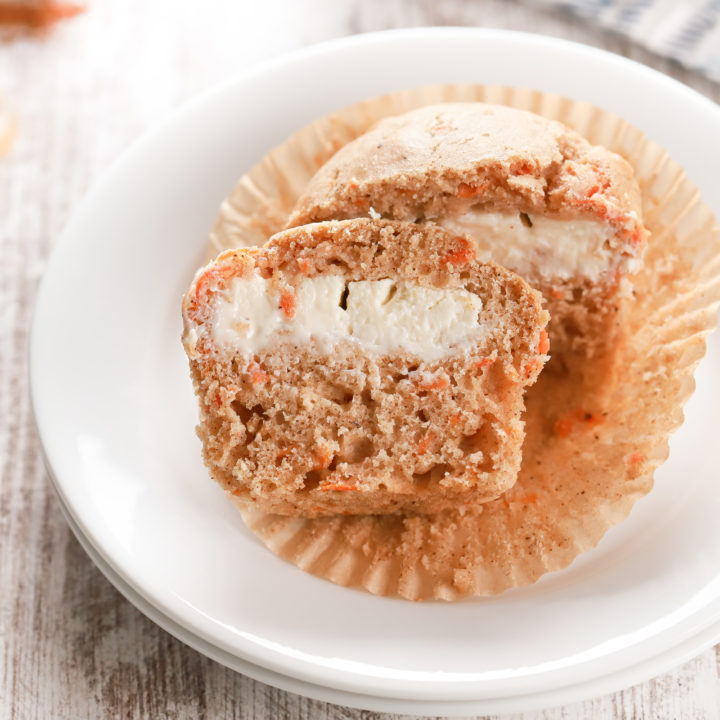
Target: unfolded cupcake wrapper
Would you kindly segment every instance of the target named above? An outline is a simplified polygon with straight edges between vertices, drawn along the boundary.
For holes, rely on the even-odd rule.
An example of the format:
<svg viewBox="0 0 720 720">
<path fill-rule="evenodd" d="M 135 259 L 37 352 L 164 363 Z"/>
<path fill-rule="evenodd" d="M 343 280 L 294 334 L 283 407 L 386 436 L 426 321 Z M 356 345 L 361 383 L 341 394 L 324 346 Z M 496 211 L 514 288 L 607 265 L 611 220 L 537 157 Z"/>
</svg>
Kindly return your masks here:
<svg viewBox="0 0 720 720">
<path fill-rule="evenodd" d="M 210 257 L 227 248 L 261 244 L 283 227 L 295 201 L 317 169 L 339 149 L 382 118 L 435 102 L 478 101 L 502 104 L 531 111 L 572 126 L 592 142 L 624 155 L 634 168 L 642 192 L 645 223 L 652 233 L 643 269 L 635 279 L 635 293 L 625 338 L 612 361 L 599 357 L 566 376 L 545 371 L 528 394 L 523 464 L 516 485 L 501 497 L 474 510 L 427 516 L 340 516 L 315 520 L 264 514 L 251 505 L 238 505 L 247 526 L 276 554 L 303 569 L 341 585 L 362 588 L 375 594 L 421 600 L 491 595 L 536 581 L 544 573 L 565 568 L 581 553 L 594 547 L 607 530 L 627 517 L 634 503 L 652 488 L 654 471 L 668 456 L 668 437 L 683 421 L 682 409 L 694 389 L 693 371 L 705 352 L 705 337 L 716 326 L 720 292 L 720 232 L 712 212 L 701 203 L 697 189 L 665 151 L 624 120 L 592 106 L 547 93 L 499 86 L 451 85 L 417 89 L 371 99 L 322 118 L 297 132 L 244 176 L 223 204 L 210 239 Z"/>
</svg>

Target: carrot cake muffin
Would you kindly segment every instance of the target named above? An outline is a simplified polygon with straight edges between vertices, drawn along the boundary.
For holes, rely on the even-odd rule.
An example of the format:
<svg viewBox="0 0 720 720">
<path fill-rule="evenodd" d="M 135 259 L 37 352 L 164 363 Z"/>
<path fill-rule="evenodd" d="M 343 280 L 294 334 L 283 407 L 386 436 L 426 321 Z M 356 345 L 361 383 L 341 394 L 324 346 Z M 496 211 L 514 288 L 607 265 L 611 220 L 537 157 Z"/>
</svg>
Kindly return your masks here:
<svg viewBox="0 0 720 720">
<path fill-rule="evenodd" d="M 184 342 L 200 407 L 199 433 L 210 473 L 230 494 L 267 512 L 289 515 L 424 513 L 489 501 L 514 484 L 519 469 L 524 432 L 522 418 L 524 388 L 533 383 L 547 358 L 546 314 L 539 294 L 515 274 L 492 263 L 477 261 L 472 242 L 433 225 L 357 219 L 314 224 L 276 234 L 265 247 L 228 250 L 197 274 L 183 301 Z"/>
<path fill-rule="evenodd" d="M 632 294 L 627 278 L 638 269 L 647 234 L 642 222 L 639 190 L 630 165 L 618 155 L 591 143 L 564 125 L 521 110 L 482 103 L 451 103 L 428 106 L 380 121 L 374 128 L 339 150 L 315 175 L 289 218 L 288 227 L 317 221 L 367 216 L 436 223 L 455 233 L 473 237 L 477 259 L 493 261 L 516 272 L 542 292 L 551 315 L 550 333 L 554 354 L 574 349 L 590 355 L 613 338 L 620 323 L 622 300 Z"/>
</svg>

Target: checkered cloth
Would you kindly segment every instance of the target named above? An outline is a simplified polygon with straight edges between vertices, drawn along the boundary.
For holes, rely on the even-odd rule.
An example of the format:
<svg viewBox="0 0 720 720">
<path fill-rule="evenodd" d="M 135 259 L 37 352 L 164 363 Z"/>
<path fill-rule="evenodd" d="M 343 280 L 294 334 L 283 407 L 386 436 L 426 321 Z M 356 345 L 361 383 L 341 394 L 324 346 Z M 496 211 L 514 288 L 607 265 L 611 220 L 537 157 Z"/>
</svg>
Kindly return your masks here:
<svg viewBox="0 0 720 720">
<path fill-rule="evenodd" d="M 720 82 L 720 0 L 536 0 L 536 2 L 589 20 L 607 29 L 621 33 L 659 54 L 673 59 L 690 68 L 701 71 L 713 80 Z"/>
</svg>

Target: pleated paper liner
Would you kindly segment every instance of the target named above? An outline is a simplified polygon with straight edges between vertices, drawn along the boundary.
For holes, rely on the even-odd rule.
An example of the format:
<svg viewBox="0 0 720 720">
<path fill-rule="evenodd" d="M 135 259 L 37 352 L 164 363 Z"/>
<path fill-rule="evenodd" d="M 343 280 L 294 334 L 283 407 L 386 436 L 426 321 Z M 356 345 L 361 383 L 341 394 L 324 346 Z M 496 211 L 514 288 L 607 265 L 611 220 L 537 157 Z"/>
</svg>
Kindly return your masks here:
<svg viewBox="0 0 720 720">
<path fill-rule="evenodd" d="M 644 267 L 635 281 L 636 296 L 628 323 L 628 341 L 618 348 L 620 376 L 613 382 L 600 363 L 591 372 L 563 375 L 545 371 L 528 394 L 523 464 L 516 485 L 500 498 L 472 512 L 413 517 L 347 516 L 310 520 L 263 514 L 251 507 L 239 507 L 248 526 L 274 553 L 303 569 L 334 582 L 379 594 L 418 600 L 490 595 L 534 582 L 544 573 L 565 568 L 581 553 L 595 546 L 606 531 L 626 517 L 636 501 L 651 490 L 654 470 L 667 458 L 669 435 L 683 422 L 682 408 L 694 389 L 693 371 L 705 351 L 705 336 L 714 328 L 720 296 L 720 232 L 713 214 L 701 203 L 697 190 L 666 152 L 625 121 L 592 106 L 545 93 L 510 88 L 461 85 L 425 88 L 372 99 L 330 115 L 297 132 L 242 178 L 222 207 L 211 237 L 210 254 L 229 247 L 264 243 L 270 235 L 283 227 L 296 199 L 312 175 L 337 149 L 381 119 L 426 104 L 449 101 L 485 101 L 527 109 L 574 127 L 591 141 L 622 154 L 633 165 L 641 187 L 646 224 L 652 233 Z M 580 378 L 596 377 L 595 385 Z"/>
</svg>

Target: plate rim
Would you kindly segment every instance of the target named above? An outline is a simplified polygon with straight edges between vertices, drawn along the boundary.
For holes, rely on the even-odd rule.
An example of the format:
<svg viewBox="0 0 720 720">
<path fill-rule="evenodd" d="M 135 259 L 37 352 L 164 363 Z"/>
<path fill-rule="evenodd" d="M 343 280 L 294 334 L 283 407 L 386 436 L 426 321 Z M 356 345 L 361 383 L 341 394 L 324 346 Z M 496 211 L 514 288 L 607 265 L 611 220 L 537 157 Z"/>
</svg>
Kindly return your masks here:
<svg viewBox="0 0 720 720">
<path fill-rule="evenodd" d="M 104 171 L 72 213 L 64 231 L 54 247 L 36 298 L 31 330 L 29 359 L 31 404 L 44 457 L 58 494 L 70 510 L 73 505 L 62 491 L 63 484 L 47 451 L 47 432 L 39 413 L 36 380 L 40 360 L 34 350 L 37 346 L 38 321 L 45 299 L 47 285 L 46 278 L 51 272 L 60 250 L 70 246 L 75 224 L 93 205 L 95 196 L 127 165 L 168 126 L 200 108 L 213 96 L 235 91 L 250 79 L 274 72 L 288 64 L 363 46 L 370 46 L 376 42 L 394 42 L 396 38 L 423 40 L 439 38 L 454 38 L 460 35 L 474 38 L 492 36 L 539 44 L 545 47 L 561 48 L 628 68 L 684 93 L 695 102 L 700 101 L 720 118 L 720 109 L 711 101 L 675 80 L 643 65 L 600 49 L 565 40 L 529 33 L 481 28 L 420 28 L 405 30 L 391 30 L 341 38 L 302 49 L 265 62 L 233 78 L 208 89 L 181 105 L 162 122 L 150 128 L 138 138 Z M 427 680 L 399 681 L 393 678 L 383 690 L 390 697 L 397 693 L 399 685 L 407 684 L 403 692 L 415 692 L 419 697 L 432 694 L 438 698 L 458 694 L 461 684 L 485 685 L 487 681 L 465 680 L 461 683 L 442 681 L 431 683 L 433 689 L 429 692 Z M 290 660 L 287 656 L 257 651 L 259 646 L 250 644 L 243 656 L 244 660 L 280 673 Z M 336 669 L 330 685 L 351 692 L 360 685 L 378 684 L 378 678 Z M 310 664 L 301 673 L 297 669 L 292 676 L 309 683 L 307 676 L 327 675 L 328 668 Z M 76 517 L 77 526 L 95 547 L 101 546 L 81 517 Z M 110 555 L 106 560 L 111 568 L 127 581 L 130 575 L 114 564 Z M 157 599 L 140 592 L 145 601 L 158 608 Z M 168 615 L 175 623 L 184 624 L 179 615 Z M 205 642 L 211 642 L 205 627 Z M 421 683 L 422 687 L 408 688 Z"/>
<path fill-rule="evenodd" d="M 312 683 L 252 663 L 219 648 L 175 622 L 150 603 L 129 584 L 117 575 L 76 524 L 70 510 L 59 495 L 51 469 L 46 465 L 54 493 L 63 514 L 75 538 L 93 563 L 109 583 L 136 609 L 166 632 L 195 651 L 236 672 L 285 691 L 302 695 L 319 701 L 346 705 L 358 709 L 375 712 L 456 717 L 471 715 L 485 715 L 539 711 L 549 707 L 579 702 L 594 697 L 619 691 L 629 685 L 634 685 L 666 672 L 688 660 L 720 641 L 720 620 L 700 631 L 697 635 L 644 663 L 624 671 L 599 677 L 594 680 L 544 692 L 498 698 L 467 699 L 458 701 L 407 699 L 352 692 Z"/>
</svg>

